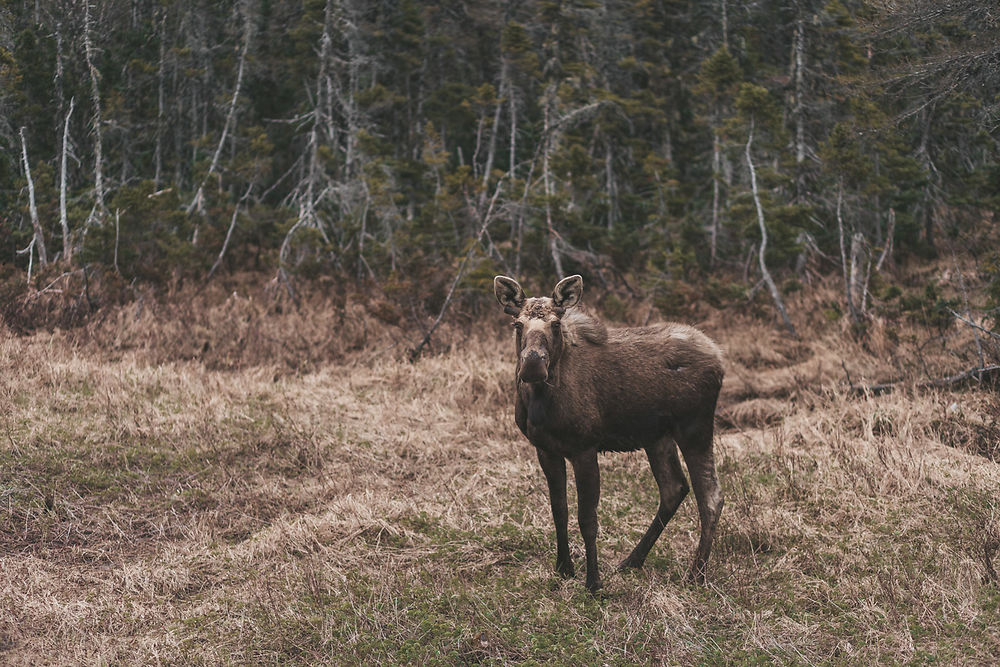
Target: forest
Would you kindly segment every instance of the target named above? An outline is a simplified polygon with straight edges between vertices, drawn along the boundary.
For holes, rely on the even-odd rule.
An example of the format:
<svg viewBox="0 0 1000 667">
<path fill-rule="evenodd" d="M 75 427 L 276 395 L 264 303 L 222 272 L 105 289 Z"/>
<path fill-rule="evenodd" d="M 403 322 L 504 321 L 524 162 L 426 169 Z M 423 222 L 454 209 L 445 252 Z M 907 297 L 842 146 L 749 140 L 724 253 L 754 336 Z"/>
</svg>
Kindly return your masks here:
<svg viewBox="0 0 1000 667">
<path fill-rule="evenodd" d="M 1000 13 L 992 2 L 917 0 L 302 0 L 0 0 L 0 664 L 602 664 L 1000 664 Z M 701 521 L 694 497 L 684 499 L 640 569 L 615 570 L 647 529 L 661 499 L 643 451 L 601 454 L 597 544 L 604 589 L 587 592 L 574 470 L 569 470 L 569 569 L 555 572 L 557 533 L 538 456 L 514 423 L 515 332 L 492 290 L 497 273 L 516 278 L 530 296 L 547 296 L 563 276 L 583 276 L 583 309 L 609 326 L 695 325 L 720 345 L 724 377 L 712 425 L 715 463 L 724 500 L 704 584 L 686 580 Z"/>
<path fill-rule="evenodd" d="M 0 11 L 0 240 L 5 301 L 72 271 L 65 281 L 109 277 L 128 285 L 207 282 L 220 273 L 251 272 L 276 278 L 293 298 L 296 283 L 326 276 L 343 288 L 377 288 L 419 320 L 436 313 L 452 289 L 482 291 L 494 273 L 536 278 L 581 273 L 605 288 L 650 297 L 667 314 L 696 299 L 725 304 L 765 293 L 783 313 L 783 295 L 802 288 L 813 275 L 840 275 L 845 287 L 836 309 L 860 326 L 879 302 L 897 295 L 879 273 L 895 263 L 971 252 L 986 276 L 991 305 L 998 306 L 1000 259 L 978 234 L 990 224 L 1000 196 L 998 121 L 1000 19 L 988 3 L 860 0 L 535 2 L 480 0 L 456 3 L 244 0 L 237 2 L 4 2 Z"/>
</svg>

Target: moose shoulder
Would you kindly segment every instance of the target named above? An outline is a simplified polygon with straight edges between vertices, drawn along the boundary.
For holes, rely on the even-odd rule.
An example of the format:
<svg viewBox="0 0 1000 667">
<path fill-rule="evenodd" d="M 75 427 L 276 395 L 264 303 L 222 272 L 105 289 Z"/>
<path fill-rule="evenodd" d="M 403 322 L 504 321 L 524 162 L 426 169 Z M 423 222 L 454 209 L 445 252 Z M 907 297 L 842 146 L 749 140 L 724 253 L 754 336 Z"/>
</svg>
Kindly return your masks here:
<svg viewBox="0 0 1000 667">
<path fill-rule="evenodd" d="M 701 537 L 689 575 L 694 581 L 704 581 L 706 564 L 723 500 L 714 464 L 713 445 L 714 412 L 723 377 L 721 349 L 699 330 L 675 323 L 649 327 L 610 329 L 577 307 L 582 296 L 583 278 L 571 275 L 557 284 L 551 297 L 527 298 L 518 282 L 500 275 L 493 280 L 497 300 L 514 319 L 516 346 L 516 396 L 515 422 L 535 448 L 548 485 L 557 538 L 557 570 L 566 577 L 574 575 L 568 547 L 568 512 L 566 494 L 566 459 L 573 465 L 577 486 L 579 525 L 585 544 L 587 568 L 586 587 L 593 592 L 601 587 L 596 554 L 597 508 L 600 491 L 597 452 L 645 450 L 659 490 L 660 504 L 651 525 L 621 567 L 641 567 L 649 551 L 689 490 L 677 453 L 678 447 L 685 458 L 699 509 Z"/>
</svg>

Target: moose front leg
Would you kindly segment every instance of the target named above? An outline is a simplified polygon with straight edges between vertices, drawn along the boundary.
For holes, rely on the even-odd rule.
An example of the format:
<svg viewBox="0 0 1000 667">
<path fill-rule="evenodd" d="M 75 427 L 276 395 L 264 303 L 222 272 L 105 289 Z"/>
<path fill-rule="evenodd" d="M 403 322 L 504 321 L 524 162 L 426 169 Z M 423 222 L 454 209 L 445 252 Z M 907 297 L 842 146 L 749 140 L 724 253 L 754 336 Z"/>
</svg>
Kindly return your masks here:
<svg viewBox="0 0 1000 667">
<path fill-rule="evenodd" d="M 578 500 L 578 516 L 581 533 L 584 539 L 587 565 L 586 587 L 592 594 L 602 587 L 602 582 L 599 574 L 596 539 L 598 530 L 597 510 L 600 495 L 600 477 L 596 449 L 591 449 L 571 459 L 576 481 Z"/>
<path fill-rule="evenodd" d="M 536 449 L 538 458 L 548 484 L 550 503 L 557 536 L 557 548 L 556 569 L 563 577 L 570 578 L 574 575 L 574 567 L 569 553 L 568 540 L 568 511 L 566 489 L 566 462 L 562 456 L 549 454 L 541 449 Z"/>
</svg>

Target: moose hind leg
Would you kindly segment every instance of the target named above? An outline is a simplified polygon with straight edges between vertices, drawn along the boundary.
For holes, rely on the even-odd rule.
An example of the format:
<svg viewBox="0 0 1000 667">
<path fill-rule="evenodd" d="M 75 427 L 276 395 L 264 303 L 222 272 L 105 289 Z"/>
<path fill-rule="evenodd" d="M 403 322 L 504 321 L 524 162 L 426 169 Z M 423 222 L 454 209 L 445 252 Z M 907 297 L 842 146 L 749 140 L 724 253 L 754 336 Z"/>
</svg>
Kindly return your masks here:
<svg viewBox="0 0 1000 667">
<path fill-rule="evenodd" d="M 660 535 L 667 522 L 671 519 L 688 493 L 689 488 L 680 465 L 676 447 L 670 438 L 666 437 L 645 449 L 659 492 L 659 504 L 656 514 L 646 532 L 629 556 L 620 563 L 619 569 L 642 567 L 650 550 Z"/>
<path fill-rule="evenodd" d="M 700 515 L 701 533 L 699 543 L 687 578 L 696 583 L 705 583 L 706 568 L 716 528 L 724 503 L 715 465 L 712 439 L 713 431 L 713 418 L 710 412 L 708 418 L 689 429 L 684 440 L 679 440 L 689 472 Z"/>
<path fill-rule="evenodd" d="M 598 566 L 596 539 L 598 530 L 597 511 L 600 493 L 600 477 L 596 449 L 591 449 L 571 459 L 577 486 L 579 524 L 585 546 L 587 570 L 586 587 L 592 594 L 602 587 Z"/>
<path fill-rule="evenodd" d="M 568 512 L 566 488 L 566 460 L 561 456 L 549 454 L 540 449 L 536 449 L 538 458 L 548 484 L 550 503 L 557 536 L 557 548 L 556 569 L 563 577 L 570 578 L 574 576 L 574 567 L 570 556 L 568 544 Z"/>
</svg>

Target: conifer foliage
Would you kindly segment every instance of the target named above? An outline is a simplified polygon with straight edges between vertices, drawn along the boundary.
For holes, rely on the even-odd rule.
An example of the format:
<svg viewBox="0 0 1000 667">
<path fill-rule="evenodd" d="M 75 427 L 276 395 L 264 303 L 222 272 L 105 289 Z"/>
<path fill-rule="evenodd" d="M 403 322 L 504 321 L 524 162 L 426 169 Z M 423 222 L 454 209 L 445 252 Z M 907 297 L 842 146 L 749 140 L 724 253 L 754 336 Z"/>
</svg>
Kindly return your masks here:
<svg viewBox="0 0 1000 667">
<path fill-rule="evenodd" d="M 461 266 L 471 279 L 497 272 L 531 276 L 583 272 L 604 283 L 628 277 L 655 288 L 719 271 L 744 272 L 748 286 L 762 280 L 780 305 L 780 286 L 813 250 L 840 261 L 845 286 L 844 313 L 863 322 L 870 276 L 899 255 L 937 253 L 939 239 L 998 202 L 1000 159 L 997 136 L 1000 17 L 978 2 L 783 0 L 749 3 L 666 0 L 471 0 L 460 4 L 400 0 L 235 0 L 208 3 L 141 0 L 33 0 L 0 4 L 0 264 L 5 278 L 50 264 L 106 267 L 128 280 L 161 281 L 177 275 L 201 279 L 236 269 L 275 272 L 284 282 L 320 274 L 390 286 L 419 285 L 440 298 Z"/>
</svg>

